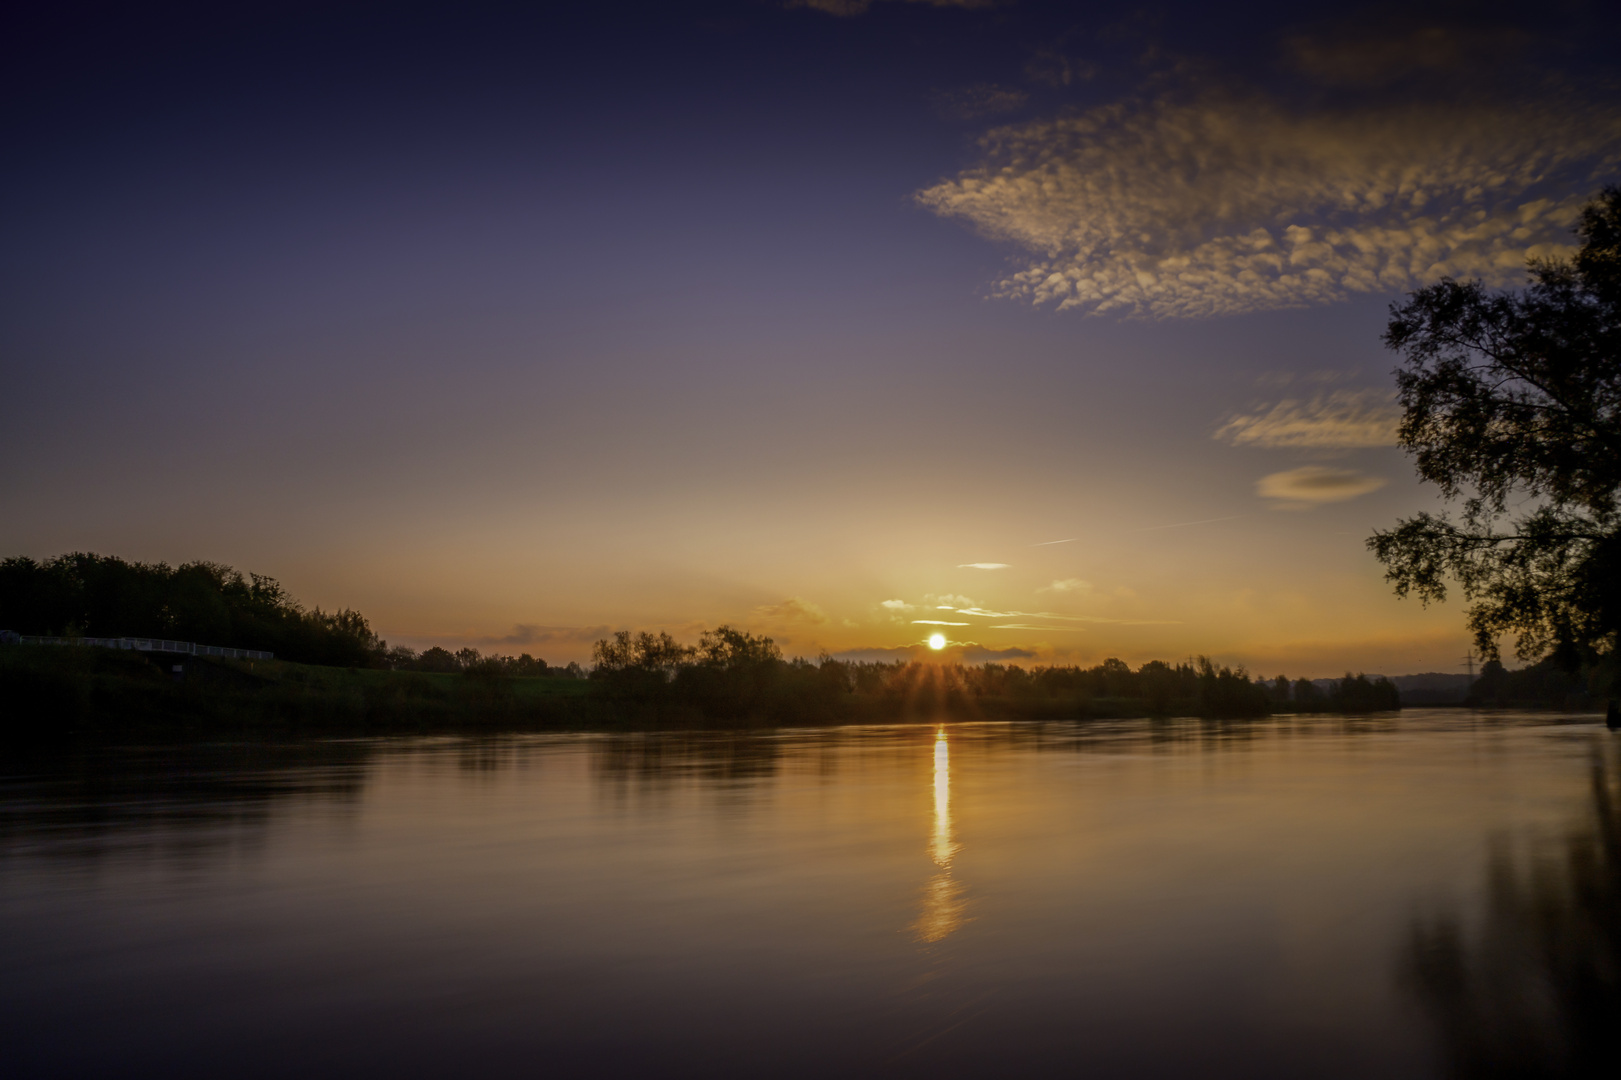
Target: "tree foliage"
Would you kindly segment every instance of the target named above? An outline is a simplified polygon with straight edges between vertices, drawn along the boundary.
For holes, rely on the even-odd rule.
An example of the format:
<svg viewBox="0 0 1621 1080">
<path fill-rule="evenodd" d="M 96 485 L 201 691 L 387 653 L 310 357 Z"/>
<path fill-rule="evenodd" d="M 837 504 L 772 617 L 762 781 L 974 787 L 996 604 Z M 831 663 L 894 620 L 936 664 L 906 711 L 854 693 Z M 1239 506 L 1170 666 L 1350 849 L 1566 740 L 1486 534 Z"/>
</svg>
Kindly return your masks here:
<svg viewBox="0 0 1621 1080">
<path fill-rule="evenodd" d="M 1520 657 L 1554 656 L 1570 666 L 1614 650 L 1621 624 L 1621 539 L 1618 534 L 1617 491 L 1621 476 L 1621 188 L 1610 187 L 1583 211 L 1576 231 L 1583 243 L 1573 258 L 1533 261 L 1529 287 L 1507 292 L 1487 290 L 1479 281 L 1442 280 L 1393 308 L 1383 341 L 1404 358 L 1396 376 L 1403 415 L 1398 442 L 1413 455 L 1419 475 L 1461 504 L 1456 520 L 1448 513 L 1420 513 L 1367 540 L 1399 596 L 1415 594 L 1424 602 L 1445 600 L 1449 578 L 1463 590 L 1477 648 L 1488 658 L 1497 658 L 1499 637 L 1514 635 Z"/>
<path fill-rule="evenodd" d="M 1116 657 L 1091 667 L 939 664 L 935 663 L 843 661 L 824 655 L 814 663 L 803 659 L 785 660 L 773 640 L 724 626 L 703 632 L 697 646 L 684 646 L 667 634 L 620 632 L 596 643 L 592 681 L 617 702 L 722 721 L 752 718 L 777 722 L 823 722 L 857 713 L 884 717 L 956 715 L 1195 715 L 1214 718 L 1262 717 L 1272 713 L 1365 712 L 1400 709 L 1398 690 L 1386 679 L 1347 675 L 1324 692 L 1304 678 L 1294 685 L 1280 675 L 1276 683 L 1254 682 L 1244 668 L 1221 667 L 1204 656 L 1188 663 L 1147 662 L 1135 670 Z"/>
<path fill-rule="evenodd" d="M 0 559 L 0 627 L 26 634 L 103 637 L 133 636 L 186 640 L 208 645 L 272 651 L 281 659 L 338 666 L 365 666 L 373 663 L 384 647 L 360 612 L 347 609 L 331 612 L 304 609 L 276 580 L 262 575 L 242 573 L 222 564 L 200 561 L 172 567 L 164 563 L 142 563 L 88 553 L 70 553 L 39 562 L 25 556 Z"/>
</svg>

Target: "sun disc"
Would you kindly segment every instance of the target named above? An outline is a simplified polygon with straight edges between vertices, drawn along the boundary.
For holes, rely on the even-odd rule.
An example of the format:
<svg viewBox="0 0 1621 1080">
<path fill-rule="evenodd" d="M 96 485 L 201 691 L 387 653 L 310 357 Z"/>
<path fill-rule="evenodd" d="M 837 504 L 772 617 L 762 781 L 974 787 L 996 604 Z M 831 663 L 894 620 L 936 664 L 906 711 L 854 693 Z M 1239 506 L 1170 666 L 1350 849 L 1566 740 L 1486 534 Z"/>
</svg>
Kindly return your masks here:
<svg viewBox="0 0 1621 1080">
<path fill-rule="evenodd" d="M 929 637 L 928 642 L 931 649 L 940 650 L 944 648 L 946 644 L 946 639 L 944 635 L 940 633 L 934 633 Z"/>
</svg>

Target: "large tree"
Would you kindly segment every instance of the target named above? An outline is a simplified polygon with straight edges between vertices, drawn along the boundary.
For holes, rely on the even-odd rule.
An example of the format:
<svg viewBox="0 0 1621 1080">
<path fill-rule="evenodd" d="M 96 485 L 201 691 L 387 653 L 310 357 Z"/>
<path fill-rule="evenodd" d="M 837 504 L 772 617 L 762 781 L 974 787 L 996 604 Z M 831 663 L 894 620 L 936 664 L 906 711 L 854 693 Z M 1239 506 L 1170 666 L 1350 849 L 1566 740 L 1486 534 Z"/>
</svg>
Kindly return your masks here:
<svg viewBox="0 0 1621 1080">
<path fill-rule="evenodd" d="M 1533 261 L 1529 287 L 1507 292 L 1489 290 L 1477 281 L 1442 280 L 1393 307 L 1384 342 L 1403 357 L 1395 375 L 1404 412 L 1398 440 L 1414 457 L 1418 473 L 1455 505 L 1456 513 L 1422 513 L 1368 539 L 1399 596 L 1416 593 L 1423 602 L 1445 599 L 1450 578 L 1469 600 L 1468 622 L 1482 656 L 1497 658 L 1499 638 L 1512 634 L 1522 659 L 1553 657 L 1570 666 L 1615 653 L 1621 628 L 1621 538 L 1618 534 L 1617 488 L 1621 483 L 1621 188 L 1609 187 L 1582 211 L 1576 232 L 1583 244 L 1573 257 Z"/>
</svg>

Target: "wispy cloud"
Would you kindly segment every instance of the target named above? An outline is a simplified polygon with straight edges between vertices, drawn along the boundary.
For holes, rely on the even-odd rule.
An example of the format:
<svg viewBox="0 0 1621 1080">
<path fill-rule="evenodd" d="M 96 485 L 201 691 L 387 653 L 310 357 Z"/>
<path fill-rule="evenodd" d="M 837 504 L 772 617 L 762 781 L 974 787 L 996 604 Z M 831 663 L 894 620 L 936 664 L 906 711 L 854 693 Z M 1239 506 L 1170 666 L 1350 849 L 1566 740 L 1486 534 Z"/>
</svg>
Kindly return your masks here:
<svg viewBox="0 0 1621 1080">
<path fill-rule="evenodd" d="M 1069 627 L 1015 623 L 1010 624 L 992 625 L 985 628 L 992 630 L 1009 630 L 1055 632 L 1089 632 L 1083 627 Z"/>
<path fill-rule="evenodd" d="M 1135 620 L 1092 615 L 1076 615 L 1048 612 L 999 611 L 975 607 L 959 609 L 957 613 L 974 617 L 995 619 L 1010 618 L 1041 619 L 1061 621 L 1123 625 L 1176 625 L 1180 623 L 1155 620 Z"/>
<path fill-rule="evenodd" d="M 1266 98 L 1232 92 L 1130 99 L 1081 113 L 993 129 L 982 140 L 982 163 L 918 193 L 922 205 L 1026 251 L 1024 265 L 999 283 L 997 293 L 1066 308 L 1154 317 L 1202 316 L 1335 301 L 1356 293 L 1400 291 L 1447 274 L 1502 284 L 1521 278 L 1527 257 L 1565 252 L 1576 208 L 1621 161 L 1621 111 L 1610 103 L 1548 97 L 1502 106 L 1429 100 L 1310 113 L 1289 110 Z"/>
<path fill-rule="evenodd" d="M 817 605 L 798 597 L 791 597 L 776 604 L 758 606 L 752 611 L 752 615 L 757 618 L 789 623 L 804 623 L 819 624 L 827 622 L 827 616 Z"/>
<path fill-rule="evenodd" d="M 891 612 L 900 613 L 908 612 L 914 610 L 914 606 L 900 599 L 889 599 L 881 602 L 880 606 Z"/>
<path fill-rule="evenodd" d="M 958 564 L 958 568 L 969 568 L 981 570 L 995 570 L 1009 568 L 1010 564 L 995 562 L 974 562 L 976 563 Z"/>
<path fill-rule="evenodd" d="M 912 624 L 917 625 L 954 626 L 965 626 L 972 625 L 971 623 L 924 619 L 916 619 L 911 620 Z"/>
<path fill-rule="evenodd" d="M 1388 481 L 1352 470 L 1310 466 L 1265 475 L 1256 484 L 1257 495 L 1277 500 L 1286 505 L 1305 506 L 1351 500 L 1383 487 Z"/>
<path fill-rule="evenodd" d="M 1287 398 L 1252 414 L 1233 416 L 1214 433 L 1216 438 L 1238 445 L 1293 449 L 1349 449 L 1395 445 L 1401 413 L 1391 392 L 1372 390 L 1337 390 L 1304 402 Z"/>
<path fill-rule="evenodd" d="M 532 624 L 517 624 L 511 634 L 479 637 L 474 640 L 476 644 L 486 646 L 506 646 L 510 647 L 556 645 L 575 645 L 594 642 L 608 636 L 611 631 L 609 626 L 568 627 L 548 626 Z"/>
<path fill-rule="evenodd" d="M 885 662 L 914 659 L 919 657 L 957 659 L 970 663 L 979 663 L 1031 658 L 1038 655 L 1032 650 L 1015 646 L 997 649 L 975 642 L 954 643 L 941 653 L 935 653 L 922 643 L 909 646 L 856 648 L 832 654 L 835 659 L 850 661 Z"/>
<path fill-rule="evenodd" d="M 971 644 L 962 650 L 962 659 L 969 663 L 980 663 L 1002 661 L 1013 659 L 1033 658 L 1036 654 L 1033 650 L 1017 647 L 997 649 Z"/>
<path fill-rule="evenodd" d="M 1047 593 L 1082 593 L 1092 591 L 1092 586 L 1090 582 L 1077 578 L 1067 578 L 1053 580 L 1049 585 L 1041 587 L 1035 590 L 1038 594 Z"/>
</svg>

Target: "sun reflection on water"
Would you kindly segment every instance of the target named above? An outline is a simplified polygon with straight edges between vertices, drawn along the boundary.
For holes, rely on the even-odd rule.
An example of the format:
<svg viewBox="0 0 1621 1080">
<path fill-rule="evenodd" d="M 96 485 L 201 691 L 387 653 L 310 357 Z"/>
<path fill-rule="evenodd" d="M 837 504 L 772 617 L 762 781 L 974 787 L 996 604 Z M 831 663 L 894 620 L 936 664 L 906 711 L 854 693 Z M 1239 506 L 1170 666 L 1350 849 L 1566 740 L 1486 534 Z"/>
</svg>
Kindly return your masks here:
<svg viewBox="0 0 1621 1080">
<path fill-rule="evenodd" d="M 934 748 L 934 800 L 933 827 L 929 847 L 930 854 L 939 870 L 924 887 L 922 909 L 912 929 L 917 939 L 926 943 L 937 942 L 954 932 L 964 921 L 965 905 L 962 896 L 963 890 L 951 874 L 951 862 L 960 849 L 954 838 L 950 801 L 950 768 L 948 739 L 943 727 L 938 730 Z"/>
</svg>

